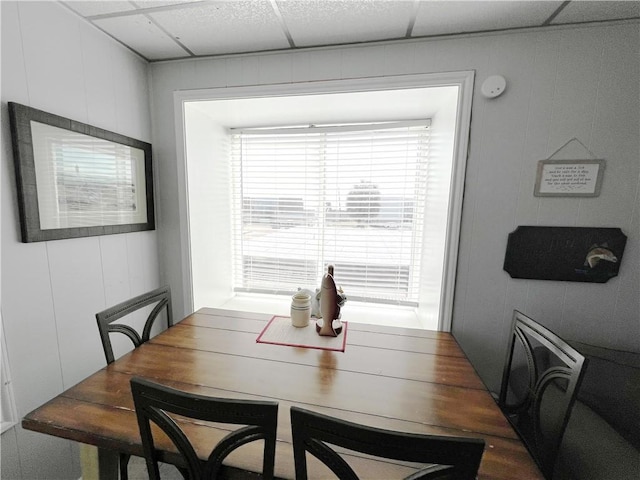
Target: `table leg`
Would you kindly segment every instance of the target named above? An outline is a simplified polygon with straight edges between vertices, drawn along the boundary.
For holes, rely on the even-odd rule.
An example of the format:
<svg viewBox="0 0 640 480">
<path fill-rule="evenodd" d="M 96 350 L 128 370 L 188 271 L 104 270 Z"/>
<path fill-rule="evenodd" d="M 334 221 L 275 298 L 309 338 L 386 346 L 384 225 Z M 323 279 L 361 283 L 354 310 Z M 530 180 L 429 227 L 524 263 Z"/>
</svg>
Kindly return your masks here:
<svg viewBox="0 0 640 480">
<path fill-rule="evenodd" d="M 103 449 L 90 445 L 84 444 L 80 444 L 80 456 L 82 472 L 82 480 L 118 480 L 118 456 L 117 452 Z"/>
</svg>

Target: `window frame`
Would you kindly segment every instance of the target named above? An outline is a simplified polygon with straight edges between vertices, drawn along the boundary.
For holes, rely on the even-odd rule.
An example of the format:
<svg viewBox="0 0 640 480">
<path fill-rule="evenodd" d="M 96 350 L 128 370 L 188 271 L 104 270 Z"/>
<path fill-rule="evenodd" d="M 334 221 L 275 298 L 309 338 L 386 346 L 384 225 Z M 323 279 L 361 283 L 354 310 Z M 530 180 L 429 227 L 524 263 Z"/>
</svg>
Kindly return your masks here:
<svg viewBox="0 0 640 480">
<path fill-rule="evenodd" d="M 179 264 L 170 266 L 168 275 L 172 281 L 182 286 L 181 297 L 185 315 L 195 310 L 193 275 L 191 260 L 191 241 L 189 219 L 189 202 L 186 130 L 186 105 L 192 102 L 218 100 L 270 98 L 331 93 L 352 93 L 450 86 L 457 87 L 457 103 L 451 121 L 453 125 L 451 188 L 449 203 L 443 276 L 437 325 L 439 331 L 451 331 L 456 273 L 462 216 L 462 208 L 471 119 L 475 70 L 437 73 L 399 75 L 362 78 L 248 86 L 224 87 L 174 91 L 174 122 L 176 138 L 176 162 L 179 218 L 178 249 L 180 253 Z"/>
</svg>

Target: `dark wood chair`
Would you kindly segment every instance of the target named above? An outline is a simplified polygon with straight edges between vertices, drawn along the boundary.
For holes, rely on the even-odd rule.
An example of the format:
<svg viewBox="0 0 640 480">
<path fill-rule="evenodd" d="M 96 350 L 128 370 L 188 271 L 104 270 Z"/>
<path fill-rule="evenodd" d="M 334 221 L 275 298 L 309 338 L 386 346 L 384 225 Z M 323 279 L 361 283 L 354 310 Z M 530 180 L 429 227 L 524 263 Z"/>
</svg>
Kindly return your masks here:
<svg viewBox="0 0 640 480">
<path fill-rule="evenodd" d="M 140 295 L 115 305 L 96 314 L 97 322 L 107 364 L 111 364 L 115 361 L 110 335 L 112 333 L 121 333 L 127 336 L 133 343 L 135 348 L 149 340 L 151 330 L 162 311 L 166 308 L 167 322 L 167 328 L 173 325 L 172 309 L 170 288 L 165 286 Z M 152 304 L 156 304 L 147 317 L 141 336 L 132 326 L 121 324 L 113 323 L 120 319 Z M 120 479 L 128 480 L 128 465 L 130 456 L 126 454 L 119 454 Z"/>
<path fill-rule="evenodd" d="M 584 372 L 586 364 L 585 357 L 555 334 L 516 309 L 513 316 L 512 328 L 507 351 L 498 403 L 501 408 L 537 462 L 546 479 L 551 479 L 553 474 L 558 452 Z"/>
<path fill-rule="evenodd" d="M 218 478 L 224 460 L 234 450 L 248 443 L 260 440 L 264 440 L 262 479 L 273 479 L 274 472 L 278 403 L 271 401 L 240 400 L 210 397 L 181 391 L 139 378 L 131 378 L 131 388 L 150 480 L 159 480 L 159 452 L 155 449 L 151 426 L 151 421 L 160 427 L 177 448 L 184 461 L 184 465 L 179 468 L 185 479 L 193 480 Z M 169 414 L 175 414 L 197 420 L 244 426 L 229 433 L 213 448 L 206 461 L 199 459 L 188 437 Z"/>
<path fill-rule="evenodd" d="M 407 479 L 441 479 L 470 480 L 475 479 L 480 465 L 485 443 L 483 439 L 451 437 L 391 431 L 350 422 L 293 406 L 291 410 L 291 419 L 296 480 L 307 480 L 306 451 L 327 465 L 340 480 L 355 480 L 359 478 L 354 470 L 341 455 L 327 444 L 333 445 L 357 452 L 378 457 L 431 465 L 410 475 Z"/>
<path fill-rule="evenodd" d="M 115 360 L 112 345 L 110 338 L 110 333 L 121 333 L 127 336 L 136 347 L 149 340 L 152 327 L 162 311 L 166 307 L 167 319 L 167 327 L 171 327 L 173 323 L 170 287 L 165 286 L 130 299 L 97 313 L 96 317 L 107 364 L 111 363 Z M 147 317 L 141 336 L 132 326 L 120 324 L 114 322 L 143 308 L 155 303 L 156 305 Z"/>
</svg>

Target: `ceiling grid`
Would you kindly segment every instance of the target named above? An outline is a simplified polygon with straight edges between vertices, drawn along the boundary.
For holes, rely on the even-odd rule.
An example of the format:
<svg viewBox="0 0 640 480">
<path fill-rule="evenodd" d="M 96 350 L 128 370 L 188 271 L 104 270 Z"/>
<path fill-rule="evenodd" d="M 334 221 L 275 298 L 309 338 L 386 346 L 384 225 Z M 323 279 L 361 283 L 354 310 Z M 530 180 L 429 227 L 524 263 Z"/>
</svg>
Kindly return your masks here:
<svg viewBox="0 0 640 480">
<path fill-rule="evenodd" d="M 358 0 L 193 0 L 75 1 L 61 2 L 99 29 L 149 62 L 179 59 L 345 45 L 468 34 L 585 23 L 640 19 L 640 1 L 556 1 Z"/>
</svg>

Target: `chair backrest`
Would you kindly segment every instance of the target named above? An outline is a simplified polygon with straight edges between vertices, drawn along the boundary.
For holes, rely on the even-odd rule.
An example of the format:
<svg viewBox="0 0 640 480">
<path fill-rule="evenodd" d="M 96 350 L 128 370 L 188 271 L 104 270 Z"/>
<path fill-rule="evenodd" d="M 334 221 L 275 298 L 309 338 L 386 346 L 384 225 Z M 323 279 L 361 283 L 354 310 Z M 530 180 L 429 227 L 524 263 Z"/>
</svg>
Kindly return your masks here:
<svg viewBox="0 0 640 480">
<path fill-rule="evenodd" d="M 126 335 L 136 347 L 149 340 L 152 328 L 161 311 L 166 307 L 167 319 L 167 327 L 171 327 L 173 323 L 170 288 L 165 286 L 155 290 L 145 293 L 115 305 L 96 314 L 98 326 L 107 364 L 114 362 L 114 356 L 110 334 L 117 332 Z M 136 311 L 154 303 L 157 303 L 147 318 L 141 336 L 132 326 L 121 324 L 114 324 L 115 321 Z"/>
<path fill-rule="evenodd" d="M 291 408 L 291 419 L 296 480 L 307 480 L 306 451 L 327 465 L 340 480 L 357 480 L 358 476 L 352 467 L 330 445 L 338 446 L 349 450 L 383 458 L 427 464 L 432 465 L 407 477 L 413 479 L 441 479 L 470 480 L 475 479 L 480 465 L 485 443 L 483 439 L 440 436 L 391 431 L 354 423 L 295 407 Z"/>
<path fill-rule="evenodd" d="M 530 451 L 546 478 L 551 478 L 557 457 L 558 450 L 580 385 L 586 364 L 585 357 L 552 332 L 517 310 L 514 312 L 512 326 L 503 373 L 501 388 L 498 403 Z"/>
<path fill-rule="evenodd" d="M 158 462 L 160 457 L 155 447 L 151 427 L 151 421 L 161 428 L 174 444 L 183 458 L 189 480 L 216 479 L 224 459 L 234 450 L 248 443 L 259 440 L 264 440 L 263 467 L 262 478 L 272 480 L 274 471 L 278 403 L 271 401 L 240 400 L 210 397 L 181 391 L 142 379 L 133 377 L 130 383 L 148 472 L 150 480 L 159 480 Z M 200 460 L 186 434 L 169 415 L 169 413 L 199 420 L 244 426 L 226 435 L 212 450 L 207 460 Z"/>
</svg>

